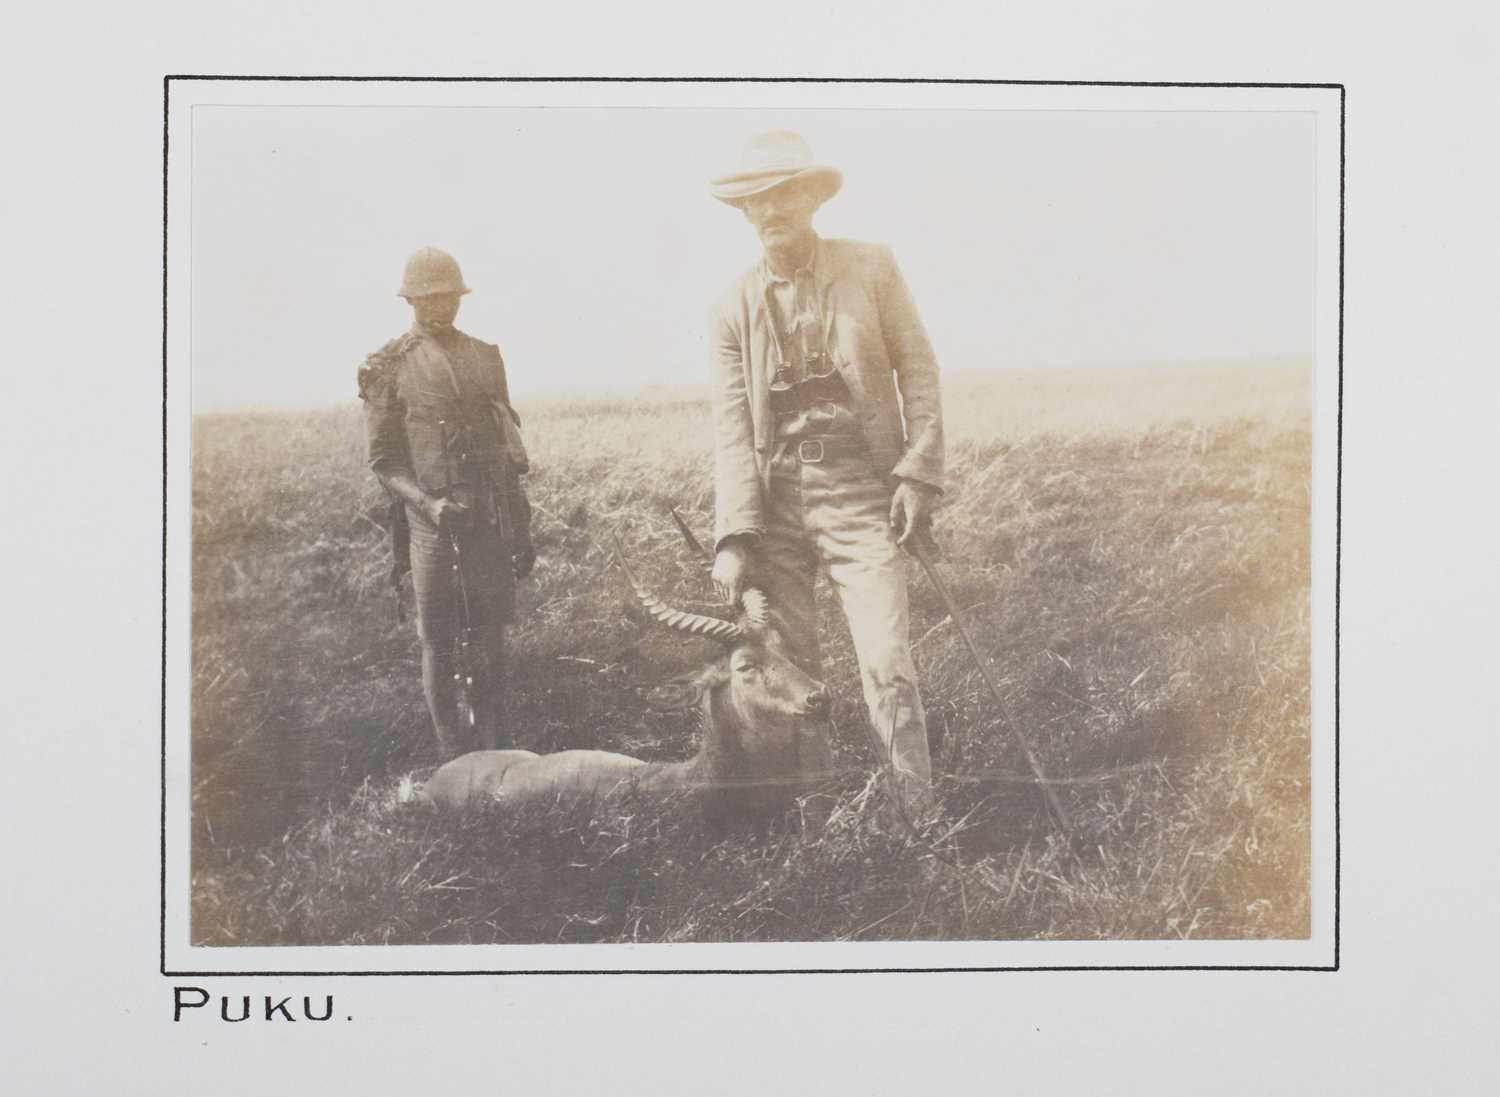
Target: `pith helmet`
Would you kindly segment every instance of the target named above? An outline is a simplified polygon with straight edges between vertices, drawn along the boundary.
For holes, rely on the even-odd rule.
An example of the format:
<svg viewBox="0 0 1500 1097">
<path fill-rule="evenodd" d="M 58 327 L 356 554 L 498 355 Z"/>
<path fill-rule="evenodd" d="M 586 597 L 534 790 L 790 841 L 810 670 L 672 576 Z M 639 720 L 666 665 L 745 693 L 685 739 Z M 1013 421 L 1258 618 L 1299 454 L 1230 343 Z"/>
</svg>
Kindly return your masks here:
<svg viewBox="0 0 1500 1097">
<path fill-rule="evenodd" d="M 448 293 L 466 294 L 471 291 L 464 283 L 458 263 L 452 256 L 441 250 L 433 247 L 424 247 L 412 255 L 406 263 L 402 285 L 397 294 L 407 299 Z"/>
<path fill-rule="evenodd" d="M 804 178 L 817 185 L 822 191 L 821 200 L 826 201 L 840 189 L 843 177 L 838 168 L 814 162 L 810 147 L 800 135 L 786 130 L 768 131 L 750 139 L 743 148 L 739 170 L 709 181 L 712 196 L 727 204 L 738 207 L 745 198 L 795 179 Z"/>
</svg>

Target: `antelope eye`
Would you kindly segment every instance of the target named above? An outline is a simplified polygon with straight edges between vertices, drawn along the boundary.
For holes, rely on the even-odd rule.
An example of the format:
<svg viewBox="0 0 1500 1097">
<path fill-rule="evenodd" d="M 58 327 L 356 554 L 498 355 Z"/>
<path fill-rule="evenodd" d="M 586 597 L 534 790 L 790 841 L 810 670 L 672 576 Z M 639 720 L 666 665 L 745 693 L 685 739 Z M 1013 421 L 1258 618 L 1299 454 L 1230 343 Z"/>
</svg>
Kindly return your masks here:
<svg viewBox="0 0 1500 1097">
<path fill-rule="evenodd" d="M 737 664 L 735 669 L 737 673 L 746 673 L 755 671 L 759 669 L 759 665 L 753 662 L 748 661 L 744 661 Z"/>
</svg>

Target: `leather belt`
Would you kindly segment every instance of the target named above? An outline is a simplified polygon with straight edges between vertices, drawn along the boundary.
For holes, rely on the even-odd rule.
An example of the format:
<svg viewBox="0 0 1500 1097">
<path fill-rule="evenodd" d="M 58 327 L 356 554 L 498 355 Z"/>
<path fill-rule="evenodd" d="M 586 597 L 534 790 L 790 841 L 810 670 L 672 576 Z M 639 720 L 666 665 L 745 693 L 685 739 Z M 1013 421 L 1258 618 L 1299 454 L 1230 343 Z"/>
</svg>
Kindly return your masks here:
<svg viewBox="0 0 1500 1097">
<path fill-rule="evenodd" d="M 787 439 L 785 454 L 794 455 L 803 464 L 819 464 L 831 458 L 862 453 L 864 448 L 861 439 L 845 436 L 815 436 L 798 439 Z"/>
</svg>

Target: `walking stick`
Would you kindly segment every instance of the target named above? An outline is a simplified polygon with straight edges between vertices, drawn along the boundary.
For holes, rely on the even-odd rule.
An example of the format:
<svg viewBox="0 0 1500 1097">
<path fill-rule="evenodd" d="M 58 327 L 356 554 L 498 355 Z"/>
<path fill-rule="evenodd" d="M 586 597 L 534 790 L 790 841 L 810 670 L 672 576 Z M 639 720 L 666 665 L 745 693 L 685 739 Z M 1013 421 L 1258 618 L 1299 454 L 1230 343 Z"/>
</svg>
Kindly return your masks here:
<svg viewBox="0 0 1500 1097">
<path fill-rule="evenodd" d="M 1063 832 L 1067 834 L 1070 830 L 1069 818 L 1053 786 L 1049 781 L 1023 733 L 1010 718 L 1007 706 L 987 661 L 980 653 L 964 617 L 937 570 L 936 547 L 929 527 L 919 530 L 904 545 L 920 563 L 966 645 L 999 709 L 1001 720 L 1019 746 L 1041 790 L 1049 808 Z"/>
</svg>

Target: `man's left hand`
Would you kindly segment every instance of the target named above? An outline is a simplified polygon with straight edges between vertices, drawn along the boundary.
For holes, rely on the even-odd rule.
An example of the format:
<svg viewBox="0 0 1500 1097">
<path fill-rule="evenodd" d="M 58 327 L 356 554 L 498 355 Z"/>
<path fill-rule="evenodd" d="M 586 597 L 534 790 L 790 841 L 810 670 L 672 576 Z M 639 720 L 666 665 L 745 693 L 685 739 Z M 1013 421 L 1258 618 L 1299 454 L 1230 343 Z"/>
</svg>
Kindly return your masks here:
<svg viewBox="0 0 1500 1097">
<path fill-rule="evenodd" d="M 938 489 L 930 485 L 902 478 L 898 484 L 893 494 L 890 510 L 890 522 L 898 545 L 905 546 L 909 539 L 923 531 L 930 522 Z"/>
</svg>

